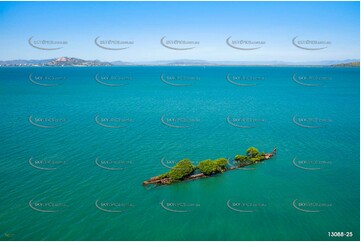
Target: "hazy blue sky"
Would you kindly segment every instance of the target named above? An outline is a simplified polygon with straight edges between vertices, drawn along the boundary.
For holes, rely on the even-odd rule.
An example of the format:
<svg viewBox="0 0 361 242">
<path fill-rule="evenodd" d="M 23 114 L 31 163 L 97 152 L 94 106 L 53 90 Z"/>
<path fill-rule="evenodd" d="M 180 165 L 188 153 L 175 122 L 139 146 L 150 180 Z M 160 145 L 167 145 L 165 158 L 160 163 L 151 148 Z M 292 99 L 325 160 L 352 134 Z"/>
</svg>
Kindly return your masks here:
<svg viewBox="0 0 361 242">
<path fill-rule="evenodd" d="M 359 59 L 359 37 L 360 33 L 359 18 L 359 2 L 0 2 L 0 26 L 1 60 L 18 59 L 41 59 L 66 56 L 88 59 L 135 61 L 186 59 L 256 61 L 282 60 L 287 61 L 305 61 L 334 60 L 354 58 Z M 195 49 L 184 51 L 169 50 L 160 44 L 160 40 L 164 35 L 169 39 L 192 40 L 201 42 Z M 94 44 L 94 40 L 98 35 L 103 39 L 122 40 L 130 40 L 135 42 L 129 49 L 117 51 L 101 49 Z M 230 48 L 225 42 L 229 36 L 241 40 L 259 40 L 267 42 L 262 48 L 252 51 L 243 51 Z M 332 41 L 325 50 L 309 51 L 296 48 L 291 41 L 296 36 L 303 39 Z M 28 39 L 32 36 L 38 40 L 64 40 L 69 42 L 63 49 L 50 51 L 35 49 L 28 44 Z"/>
</svg>

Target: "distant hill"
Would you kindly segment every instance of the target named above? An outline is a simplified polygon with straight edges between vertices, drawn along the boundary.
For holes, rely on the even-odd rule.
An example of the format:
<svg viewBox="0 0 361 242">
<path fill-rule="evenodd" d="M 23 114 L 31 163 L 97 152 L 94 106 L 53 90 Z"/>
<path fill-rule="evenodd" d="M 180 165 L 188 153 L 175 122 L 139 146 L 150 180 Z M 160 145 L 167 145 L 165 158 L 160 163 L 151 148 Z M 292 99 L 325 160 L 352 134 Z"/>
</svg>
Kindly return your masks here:
<svg viewBox="0 0 361 242">
<path fill-rule="evenodd" d="M 109 63 L 113 64 L 111 65 L 120 66 L 129 65 L 133 65 L 133 63 L 120 61 L 114 61 Z"/>
<path fill-rule="evenodd" d="M 344 63 L 331 65 L 331 66 L 338 67 L 360 67 L 360 62 L 350 62 L 348 63 Z"/>
<path fill-rule="evenodd" d="M 65 57 L 61 57 L 59 58 L 40 60 L 18 60 L 4 61 L 0 61 L 0 66 L 112 66 L 112 64 L 108 62 L 102 62 L 98 60 L 84 60 L 76 58 Z"/>
<path fill-rule="evenodd" d="M 111 66 L 112 64 L 108 62 L 102 62 L 98 60 L 96 60 L 92 61 L 79 59 L 75 58 L 61 57 L 57 59 L 56 59 L 44 64 L 44 66 Z"/>
<path fill-rule="evenodd" d="M 85 60 L 77 58 L 67 57 L 39 60 L 18 60 L 0 61 L 0 66 L 326 66 L 343 67 L 360 66 L 360 60 L 356 59 L 338 60 L 313 61 L 309 62 L 298 62 L 276 61 L 211 61 L 191 59 L 165 60 L 154 61 L 136 62 L 115 61 L 111 62 L 104 62 L 97 60 Z"/>
</svg>

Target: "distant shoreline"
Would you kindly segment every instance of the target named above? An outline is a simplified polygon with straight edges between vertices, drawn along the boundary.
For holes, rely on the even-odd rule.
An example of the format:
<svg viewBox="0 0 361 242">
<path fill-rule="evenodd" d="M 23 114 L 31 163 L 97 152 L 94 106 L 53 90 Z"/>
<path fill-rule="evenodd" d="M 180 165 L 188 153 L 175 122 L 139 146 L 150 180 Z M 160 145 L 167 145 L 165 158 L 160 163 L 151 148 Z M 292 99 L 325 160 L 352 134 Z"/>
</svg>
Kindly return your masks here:
<svg viewBox="0 0 361 242">
<path fill-rule="evenodd" d="M 148 66 L 155 67 L 170 67 L 174 66 L 179 67 L 186 66 L 209 67 L 260 67 L 360 67 L 360 61 L 355 59 L 324 61 L 318 61 L 306 63 L 301 63 L 303 62 L 296 63 L 280 61 L 261 61 L 257 62 L 249 61 L 216 61 L 192 60 L 167 60 L 161 61 L 139 62 L 125 62 L 121 61 L 105 62 L 98 60 L 86 60 L 70 57 L 59 57 L 59 58 L 36 60 L 18 60 L 0 61 L 0 67 L 96 67 L 100 66 L 103 67 L 107 66 L 116 67 Z"/>
<path fill-rule="evenodd" d="M 38 68 L 55 68 L 59 67 L 66 68 L 73 68 L 100 67 L 107 67 L 111 68 L 120 67 L 205 67 L 258 67 L 278 67 L 283 68 L 292 67 L 323 68 L 360 68 L 360 66 L 351 66 L 329 65 L 193 65 L 189 64 L 191 65 L 120 65 L 104 66 L 98 65 L 100 66 L 47 66 L 25 65 L 0 65 L 0 68 L 31 68 L 29 67 Z"/>
</svg>

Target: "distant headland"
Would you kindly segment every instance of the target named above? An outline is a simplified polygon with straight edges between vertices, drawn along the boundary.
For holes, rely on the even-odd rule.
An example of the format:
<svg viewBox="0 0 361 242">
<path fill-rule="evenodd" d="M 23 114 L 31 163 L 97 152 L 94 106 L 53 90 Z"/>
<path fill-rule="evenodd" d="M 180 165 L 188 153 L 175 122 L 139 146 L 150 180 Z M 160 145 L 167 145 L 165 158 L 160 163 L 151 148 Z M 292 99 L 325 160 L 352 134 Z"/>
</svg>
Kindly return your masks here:
<svg viewBox="0 0 361 242">
<path fill-rule="evenodd" d="M 258 149 L 254 147 L 247 148 L 246 155 L 236 155 L 234 158 L 234 166 L 230 165 L 229 160 L 225 158 L 219 158 L 215 160 L 208 159 L 202 161 L 196 166 L 193 165 L 189 159 L 184 159 L 180 161 L 168 172 L 151 178 L 143 182 L 143 185 L 148 185 L 152 184 L 159 185 L 169 185 L 177 182 L 194 180 L 202 178 L 208 178 L 214 175 L 219 173 L 223 173 L 229 170 L 232 170 L 255 164 L 271 158 L 275 155 L 277 151 L 276 146 L 271 153 L 260 153 Z"/>
<path fill-rule="evenodd" d="M 48 59 L 38 60 L 16 60 L 4 61 L 0 61 L 0 66 L 5 66 L 13 67 L 11 66 L 20 67 L 56 67 L 71 66 L 75 67 L 88 66 L 112 66 L 112 64 L 108 62 L 102 62 L 98 60 L 84 60 L 76 58 L 68 57 L 61 57 L 59 58 Z"/>
<path fill-rule="evenodd" d="M 190 59 L 170 60 L 156 61 L 134 62 L 118 61 L 106 62 L 98 60 L 87 60 L 71 57 L 61 57 L 57 58 L 37 60 L 25 60 L 21 59 L 0 61 L 0 67 L 78 67 L 101 66 L 318 66 L 341 67 L 360 67 L 360 61 L 356 59 L 338 60 L 323 61 L 301 62 L 272 61 L 216 61 L 196 60 Z"/>
<path fill-rule="evenodd" d="M 360 67 L 360 62 L 350 62 L 348 63 L 343 63 L 331 65 L 331 66 L 336 67 Z"/>
</svg>

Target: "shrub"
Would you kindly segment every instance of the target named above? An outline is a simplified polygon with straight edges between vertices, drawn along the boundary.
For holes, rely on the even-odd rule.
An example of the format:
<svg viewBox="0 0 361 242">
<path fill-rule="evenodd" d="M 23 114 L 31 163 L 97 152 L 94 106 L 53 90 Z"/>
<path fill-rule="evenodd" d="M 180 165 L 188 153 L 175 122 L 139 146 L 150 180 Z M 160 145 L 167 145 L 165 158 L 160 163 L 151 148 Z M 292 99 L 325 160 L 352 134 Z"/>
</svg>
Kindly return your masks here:
<svg viewBox="0 0 361 242">
<path fill-rule="evenodd" d="M 260 153 L 257 148 L 253 147 L 249 147 L 251 148 L 248 148 L 246 152 L 248 154 L 246 155 L 253 158 L 256 157 L 260 155 Z"/>
<path fill-rule="evenodd" d="M 228 165 L 228 160 L 224 158 L 221 158 L 214 160 L 214 162 L 218 167 L 222 169 L 226 168 L 227 163 Z"/>
<path fill-rule="evenodd" d="M 250 158 L 250 161 L 253 163 L 258 162 L 262 160 L 262 158 L 263 157 L 260 156 L 256 157 Z"/>
<path fill-rule="evenodd" d="M 243 162 L 247 160 L 249 158 L 247 156 L 237 155 L 236 154 L 235 159 L 237 162 Z"/>
<path fill-rule="evenodd" d="M 210 175 L 217 172 L 217 165 L 209 159 L 207 160 L 201 161 L 198 165 L 198 167 L 202 173 L 206 175 Z"/>
<path fill-rule="evenodd" d="M 173 180 L 181 180 L 185 177 L 189 175 L 194 171 L 196 167 L 192 165 L 192 164 L 189 159 L 184 159 L 180 161 L 169 171 L 168 176 L 170 178 Z"/>
</svg>

